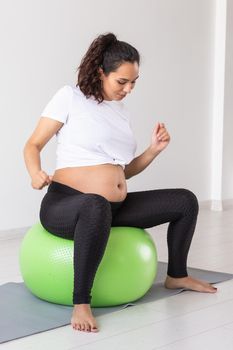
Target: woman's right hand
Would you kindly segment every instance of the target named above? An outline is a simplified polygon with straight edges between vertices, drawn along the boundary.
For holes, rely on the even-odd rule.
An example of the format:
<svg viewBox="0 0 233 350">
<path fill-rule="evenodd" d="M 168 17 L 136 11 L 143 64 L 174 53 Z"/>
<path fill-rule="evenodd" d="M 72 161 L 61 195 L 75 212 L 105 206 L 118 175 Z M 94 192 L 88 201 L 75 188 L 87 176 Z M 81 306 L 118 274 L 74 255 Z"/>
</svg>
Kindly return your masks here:
<svg viewBox="0 0 233 350">
<path fill-rule="evenodd" d="M 32 179 L 31 184 L 34 190 L 35 189 L 41 189 L 45 186 L 49 185 L 50 184 L 52 180 L 52 176 L 49 176 L 45 171 L 41 170 L 39 171 L 33 175 Z"/>
</svg>

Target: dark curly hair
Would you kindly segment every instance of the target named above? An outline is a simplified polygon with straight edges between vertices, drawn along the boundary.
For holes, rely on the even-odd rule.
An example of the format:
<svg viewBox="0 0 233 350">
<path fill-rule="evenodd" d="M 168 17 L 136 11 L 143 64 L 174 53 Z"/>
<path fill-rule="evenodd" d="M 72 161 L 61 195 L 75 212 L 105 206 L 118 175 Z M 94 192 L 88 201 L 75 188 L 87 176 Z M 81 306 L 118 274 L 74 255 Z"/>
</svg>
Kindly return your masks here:
<svg viewBox="0 0 233 350">
<path fill-rule="evenodd" d="M 82 59 L 80 66 L 77 68 L 78 74 L 78 80 L 76 86 L 79 86 L 81 90 L 88 99 L 92 96 L 100 103 L 104 100 L 101 83 L 100 76 L 99 68 L 101 68 L 106 76 L 111 72 L 116 71 L 121 64 L 125 62 L 129 62 L 133 63 L 135 62 L 140 63 L 140 56 L 138 51 L 134 47 L 127 43 L 122 41 L 117 40 L 116 36 L 112 33 L 106 33 L 108 34 L 99 35 L 91 44 L 85 55 Z"/>
</svg>

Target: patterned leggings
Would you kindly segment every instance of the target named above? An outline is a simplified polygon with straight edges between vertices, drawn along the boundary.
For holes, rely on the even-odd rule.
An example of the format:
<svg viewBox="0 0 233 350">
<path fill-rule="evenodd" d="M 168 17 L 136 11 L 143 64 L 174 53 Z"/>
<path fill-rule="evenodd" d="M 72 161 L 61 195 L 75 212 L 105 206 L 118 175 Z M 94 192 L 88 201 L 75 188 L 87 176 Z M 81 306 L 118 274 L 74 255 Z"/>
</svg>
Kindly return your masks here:
<svg viewBox="0 0 233 350">
<path fill-rule="evenodd" d="M 167 275 L 177 278 L 187 276 L 186 262 L 189 249 L 195 228 L 198 212 L 198 204 L 196 196 L 190 191 L 185 189 L 164 189 L 129 192 L 123 202 L 111 202 L 99 194 L 84 193 L 63 184 L 53 181 L 49 186 L 47 192 L 41 202 L 40 215 L 40 221 L 44 228 L 53 234 L 64 238 L 74 240 L 74 279 L 73 304 L 90 304 L 91 298 L 91 291 L 95 275 L 104 253 L 112 226 L 130 226 L 142 228 L 149 228 L 169 222 L 167 235 L 168 253 L 168 266 Z"/>
</svg>

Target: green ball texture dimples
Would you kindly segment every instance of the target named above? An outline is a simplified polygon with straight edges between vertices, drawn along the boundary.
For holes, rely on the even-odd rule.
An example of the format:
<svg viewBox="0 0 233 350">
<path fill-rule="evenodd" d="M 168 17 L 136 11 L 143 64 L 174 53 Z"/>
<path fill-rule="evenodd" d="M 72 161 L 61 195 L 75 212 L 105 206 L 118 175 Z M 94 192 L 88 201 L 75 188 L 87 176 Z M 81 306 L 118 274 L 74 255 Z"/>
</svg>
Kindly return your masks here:
<svg viewBox="0 0 233 350">
<path fill-rule="evenodd" d="M 141 228 L 129 227 L 112 227 L 103 257 L 98 267 L 91 292 L 92 297 L 91 302 L 91 307 L 103 307 L 119 305 L 134 301 L 145 295 L 152 285 L 157 273 L 157 251 L 153 240 L 148 232 Z M 73 265 L 73 257 L 74 241 L 58 237 L 45 230 L 41 224 L 38 223 L 31 227 L 24 237 L 21 244 L 19 258 L 21 272 L 25 285 L 33 294 L 42 299 L 50 302 L 65 305 L 73 305 L 72 301 L 74 276 Z"/>
</svg>

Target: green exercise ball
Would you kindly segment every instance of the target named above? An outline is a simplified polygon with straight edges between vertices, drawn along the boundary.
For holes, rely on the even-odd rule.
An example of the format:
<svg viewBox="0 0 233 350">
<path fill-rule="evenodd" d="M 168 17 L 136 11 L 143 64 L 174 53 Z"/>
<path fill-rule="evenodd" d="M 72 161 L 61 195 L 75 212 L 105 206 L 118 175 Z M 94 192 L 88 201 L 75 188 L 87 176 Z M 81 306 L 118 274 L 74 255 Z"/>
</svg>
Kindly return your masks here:
<svg viewBox="0 0 233 350">
<path fill-rule="evenodd" d="M 92 297 L 91 304 L 92 307 L 100 307 L 113 306 L 135 301 L 140 298 L 149 290 L 153 283 L 157 272 L 157 254 L 155 245 L 150 235 L 144 229 L 132 227 L 112 227 L 105 251 L 96 273 L 91 293 Z M 54 303 L 66 305 L 73 305 L 72 299 L 74 274 L 73 271 L 73 256 L 74 242 L 54 235 L 45 230 L 41 224 L 37 223 L 27 232 L 21 244 L 19 258 L 21 272 L 24 282 L 27 287 L 33 294 L 42 299 Z"/>
</svg>

